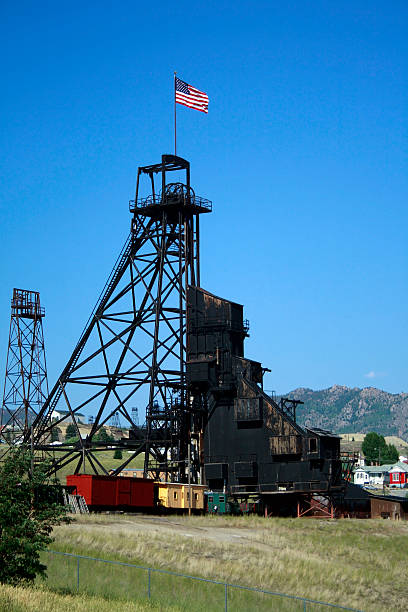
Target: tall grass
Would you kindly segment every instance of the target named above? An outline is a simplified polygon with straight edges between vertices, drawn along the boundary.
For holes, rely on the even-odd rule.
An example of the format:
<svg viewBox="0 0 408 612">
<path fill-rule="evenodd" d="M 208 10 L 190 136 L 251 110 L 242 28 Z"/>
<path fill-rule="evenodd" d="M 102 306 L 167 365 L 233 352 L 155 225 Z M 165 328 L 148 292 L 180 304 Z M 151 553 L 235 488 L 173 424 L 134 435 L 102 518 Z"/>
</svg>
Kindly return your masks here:
<svg viewBox="0 0 408 612">
<path fill-rule="evenodd" d="M 52 592 L 43 588 L 17 588 L 4 585 L 0 585 L 0 608 L 1 612 L 86 612 L 94 611 L 103 612 L 149 612 L 166 610 L 173 612 L 179 612 L 180 608 L 172 606 L 165 606 L 152 602 L 129 602 L 86 595 L 86 594 L 75 595 L 64 594 L 56 592 Z"/>
<path fill-rule="evenodd" d="M 259 612 L 270 612 L 271 608 L 277 612 L 300 612 L 303 608 L 303 602 L 278 595 L 258 592 L 177 574 L 163 570 L 151 570 L 135 566 L 119 565 L 93 559 L 73 557 L 46 553 L 43 558 L 49 567 L 47 585 L 54 590 L 62 589 L 92 595 L 100 595 L 113 599 L 126 599 L 134 601 L 142 598 L 146 599 L 149 592 L 153 601 L 161 605 L 163 609 L 170 605 L 176 605 L 184 612 L 206 612 L 210 610 L 224 610 L 226 597 L 228 601 L 228 609 L 237 612 L 245 612 L 255 609 Z M 308 612 L 313 612 L 314 606 L 309 604 Z"/>
<path fill-rule="evenodd" d="M 118 560 L 256 587 L 362 609 L 367 612 L 385 610 L 401 611 L 407 609 L 408 593 L 406 571 L 408 524 L 388 521 L 268 519 L 256 517 L 176 517 L 158 520 L 153 517 L 144 517 L 91 515 L 81 516 L 75 524 L 56 527 L 54 549 L 63 551 Z"/>
</svg>

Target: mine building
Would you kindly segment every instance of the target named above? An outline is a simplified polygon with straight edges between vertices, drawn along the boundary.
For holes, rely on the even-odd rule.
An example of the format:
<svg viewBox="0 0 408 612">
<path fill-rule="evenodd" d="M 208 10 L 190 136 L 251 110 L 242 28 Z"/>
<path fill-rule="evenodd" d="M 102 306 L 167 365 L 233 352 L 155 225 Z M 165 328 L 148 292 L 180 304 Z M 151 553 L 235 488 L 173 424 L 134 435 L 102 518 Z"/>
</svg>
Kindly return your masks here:
<svg viewBox="0 0 408 612">
<path fill-rule="evenodd" d="M 283 495 L 298 499 L 302 496 L 339 494 L 343 488 L 340 456 L 340 438 L 323 429 L 301 428 L 296 422 L 296 407 L 299 402 L 285 398 L 277 401 L 263 391 L 263 369 L 261 363 L 244 356 L 244 341 L 248 334 L 248 325 L 243 316 L 243 306 L 216 296 L 201 288 L 190 286 L 188 290 L 188 306 L 187 379 L 196 407 L 204 409 L 204 424 L 203 464 L 205 482 L 211 490 L 227 492 L 238 499 L 261 496 L 268 507 L 280 506 Z"/>
</svg>

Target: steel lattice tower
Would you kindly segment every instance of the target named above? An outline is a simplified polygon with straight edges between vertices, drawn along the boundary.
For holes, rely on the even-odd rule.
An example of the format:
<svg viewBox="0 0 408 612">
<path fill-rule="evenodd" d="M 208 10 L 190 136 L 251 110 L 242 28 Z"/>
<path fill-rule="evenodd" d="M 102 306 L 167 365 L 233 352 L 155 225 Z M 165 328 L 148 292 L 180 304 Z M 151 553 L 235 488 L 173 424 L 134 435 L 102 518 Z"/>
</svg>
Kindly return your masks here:
<svg viewBox="0 0 408 612">
<path fill-rule="evenodd" d="M 116 415 L 131 431 L 130 437 L 117 440 L 113 446 L 130 451 L 127 459 L 116 470 L 117 474 L 140 453 L 145 452 L 145 474 L 157 475 L 163 471 L 168 479 L 181 480 L 186 479 L 186 465 L 190 441 L 198 426 L 187 390 L 185 366 L 186 360 L 186 345 L 187 289 L 189 285 L 198 286 L 200 282 L 199 238 L 199 215 L 211 211 L 211 202 L 195 195 L 190 185 L 190 163 L 174 155 L 163 155 L 161 163 L 138 168 L 135 200 L 130 201 L 131 231 L 83 332 L 68 362 L 34 422 L 34 444 L 39 450 L 51 450 L 44 442 L 53 427 L 68 420 L 77 426 L 79 441 L 76 446 L 62 445 L 53 470 L 73 462 L 73 471 L 78 472 L 86 459 L 94 473 L 107 473 L 98 458 L 98 451 L 105 450 L 108 444 L 98 440 L 98 431 Z M 95 415 L 91 430 L 85 439 L 80 437 L 78 415 L 84 410 Z M 146 423 L 141 428 L 135 423 L 132 408 L 135 404 L 146 407 Z M 168 182 L 168 172 L 183 172 L 183 182 Z M 199 466 L 198 448 L 192 452 L 192 463 L 197 473 Z M 145 181 L 150 189 L 147 197 L 139 197 Z"/>
<path fill-rule="evenodd" d="M 48 394 L 48 387 L 44 340 L 42 321 L 45 315 L 45 311 L 40 304 L 40 296 L 38 292 L 18 289 L 14 289 L 11 304 L 11 318 L 3 397 L 0 419 L 0 437 L 5 441 L 13 444 L 21 442 L 30 430 L 31 425 L 40 413 Z"/>
</svg>

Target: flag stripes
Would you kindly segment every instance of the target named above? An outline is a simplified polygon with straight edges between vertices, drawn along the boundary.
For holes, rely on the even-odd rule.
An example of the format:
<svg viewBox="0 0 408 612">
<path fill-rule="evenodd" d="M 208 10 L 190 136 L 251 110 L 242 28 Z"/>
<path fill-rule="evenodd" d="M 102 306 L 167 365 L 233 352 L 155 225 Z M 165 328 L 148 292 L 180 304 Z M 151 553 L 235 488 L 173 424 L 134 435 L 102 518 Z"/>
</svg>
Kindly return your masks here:
<svg viewBox="0 0 408 612">
<path fill-rule="evenodd" d="M 175 80 L 175 102 L 202 112 L 208 113 L 208 104 L 209 100 L 207 94 L 199 90 L 176 77 Z"/>
</svg>

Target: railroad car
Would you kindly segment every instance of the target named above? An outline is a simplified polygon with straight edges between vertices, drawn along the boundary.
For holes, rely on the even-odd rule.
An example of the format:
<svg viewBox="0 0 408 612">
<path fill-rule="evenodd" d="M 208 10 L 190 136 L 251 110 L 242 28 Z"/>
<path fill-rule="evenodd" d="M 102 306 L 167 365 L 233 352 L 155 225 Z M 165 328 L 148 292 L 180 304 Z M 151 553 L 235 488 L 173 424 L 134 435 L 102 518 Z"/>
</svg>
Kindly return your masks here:
<svg viewBox="0 0 408 612">
<path fill-rule="evenodd" d="M 149 479 L 139 478 L 92 475 L 87 474 L 67 475 L 66 480 L 68 487 L 75 487 L 76 493 L 84 498 L 90 510 L 130 510 L 151 511 L 156 507 L 155 498 L 155 482 Z"/>
<path fill-rule="evenodd" d="M 190 485 L 181 483 L 167 483 L 159 482 L 155 484 L 157 492 L 157 505 L 158 509 L 174 510 L 179 511 L 184 511 L 189 509 L 189 507 L 195 512 L 204 510 L 204 493 L 207 487 L 203 485 L 194 484 Z M 191 488 L 191 503 L 189 506 L 189 488 Z"/>
<path fill-rule="evenodd" d="M 239 507 L 237 503 L 232 499 L 227 497 L 227 495 L 223 492 L 208 490 L 205 493 L 205 507 L 206 513 L 211 514 L 239 514 Z"/>
<path fill-rule="evenodd" d="M 187 512 L 189 508 L 195 513 L 204 511 L 204 497 L 205 485 L 178 483 L 166 483 L 142 478 L 115 476 L 104 476 L 84 474 L 66 476 L 67 487 L 76 494 L 84 498 L 90 510 L 107 510 L 148 511 Z M 189 489 L 191 489 L 191 504 L 189 504 Z"/>
</svg>

